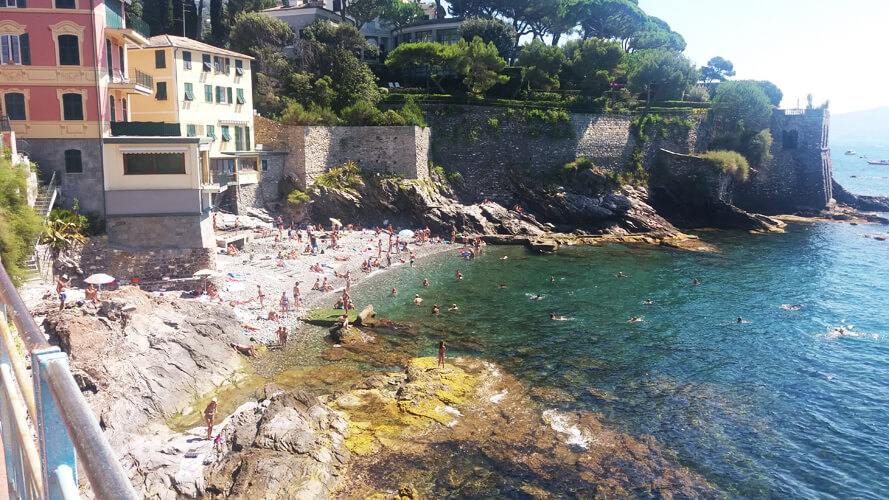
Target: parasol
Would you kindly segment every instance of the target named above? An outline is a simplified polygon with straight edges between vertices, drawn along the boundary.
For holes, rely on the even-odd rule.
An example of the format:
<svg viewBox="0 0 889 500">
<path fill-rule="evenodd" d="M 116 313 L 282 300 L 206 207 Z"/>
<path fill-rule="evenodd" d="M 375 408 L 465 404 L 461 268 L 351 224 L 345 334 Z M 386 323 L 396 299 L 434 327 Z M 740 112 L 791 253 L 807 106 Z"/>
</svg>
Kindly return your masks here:
<svg viewBox="0 0 889 500">
<path fill-rule="evenodd" d="M 403 236 L 409 238 L 410 238 L 414 236 L 414 231 L 408 229 L 404 229 L 398 233 L 399 236 Z"/>
<path fill-rule="evenodd" d="M 331 218 L 329 219 L 334 225 L 338 226 L 342 226 L 343 225 L 342 222 L 335 218 Z"/>
<path fill-rule="evenodd" d="M 208 269 L 203 269 L 194 273 L 193 276 L 197 277 L 200 276 L 212 276 L 216 274 L 216 271 L 215 271 Z"/>
<path fill-rule="evenodd" d="M 114 282 L 115 278 L 109 275 L 101 273 L 97 273 L 99 274 L 94 274 L 88 277 L 84 280 L 86 283 L 103 285 L 104 284 L 108 284 Z"/>
</svg>

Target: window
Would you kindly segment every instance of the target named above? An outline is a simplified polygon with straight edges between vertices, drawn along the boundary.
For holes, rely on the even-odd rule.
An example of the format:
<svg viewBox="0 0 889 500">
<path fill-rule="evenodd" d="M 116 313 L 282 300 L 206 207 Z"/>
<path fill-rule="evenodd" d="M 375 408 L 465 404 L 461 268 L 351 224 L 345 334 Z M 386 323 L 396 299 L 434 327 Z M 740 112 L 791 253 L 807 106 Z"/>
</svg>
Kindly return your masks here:
<svg viewBox="0 0 889 500">
<path fill-rule="evenodd" d="M 221 130 L 222 140 L 224 142 L 228 142 L 231 140 L 231 136 L 229 134 L 229 126 L 221 126 Z"/>
<path fill-rule="evenodd" d="M 243 76 L 244 71 L 243 70 L 243 61 L 241 60 L 235 60 L 235 71 L 237 76 Z"/>
<path fill-rule="evenodd" d="M 215 140 L 216 139 L 215 132 L 215 126 L 213 125 L 207 125 L 206 127 L 207 137 L 209 137 Z"/>
<path fill-rule="evenodd" d="M 438 42 L 445 45 L 449 45 L 458 43 L 461 38 L 459 33 L 459 29 L 449 29 L 445 30 L 438 30 L 437 33 Z"/>
<path fill-rule="evenodd" d="M 217 73 L 221 73 L 222 71 L 222 66 L 223 62 L 221 57 L 217 56 L 213 56 L 214 68 L 214 72 Z"/>
<path fill-rule="evenodd" d="M 155 68 L 166 68 L 165 55 L 165 50 L 155 50 Z"/>
<path fill-rule="evenodd" d="M 116 121 L 115 106 L 115 100 L 113 95 L 109 95 L 110 115 L 110 121 L 112 122 Z"/>
<path fill-rule="evenodd" d="M 16 0 L 0 0 L 0 7 L 16 7 Z"/>
<path fill-rule="evenodd" d="M 122 115 L 121 120 L 125 122 L 128 121 L 127 108 L 127 100 L 124 96 L 121 100 Z"/>
<path fill-rule="evenodd" d="M 251 148 L 250 129 L 249 127 L 245 127 L 245 150 L 249 151 Z"/>
<path fill-rule="evenodd" d="M 62 95 L 63 105 L 63 116 L 64 120 L 84 120 L 82 101 L 82 96 L 79 94 L 68 93 Z"/>
<path fill-rule="evenodd" d="M 5 105 L 5 113 L 10 120 L 27 120 L 24 94 L 20 93 L 8 93 L 4 95 Z"/>
<path fill-rule="evenodd" d="M 111 40 L 106 39 L 106 46 L 107 68 L 107 73 L 110 79 L 113 75 L 113 53 Z"/>
<path fill-rule="evenodd" d="M 124 69 L 124 63 L 125 59 L 124 54 L 124 47 L 119 45 L 118 50 L 118 54 L 119 58 L 118 63 L 118 69 L 121 79 L 124 79 L 125 72 Z"/>
<path fill-rule="evenodd" d="M 240 151 L 243 150 L 243 141 L 242 128 L 236 125 L 235 130 L 235 142 L 236 146 L 235 147 L 236 151 Z"/>
<path fill-rule="evenodd" d="M 190 137 L 196 137 L 196 126 L 192 124 L 188 124 L 187 127 L 187 136 Z"/>
<path fill-rule="evenodd" d="M 210 85 L 204 85 L 205 101 L 206 102 L 212 103 L 213 101 L 213 87 Z"/>
<path fill-rule="evenodd" d="M 266 159 L 261 159 L 261 170 L 263 171 L 267 171 L 268 169 L 268 160 Z"/>
<path fill-rule="evenodd" d="M 231 63 L 230 58 L 225 58 L 225 74 L 230 74 L 231 68 Z"/>
<path fill-rule="evenodd" d="M 79 38 L 75 35 L 58 35 L 59 57 L 59 65 L 80 65 L 79 48 Z"/>
<path fill-rule="evenodd" d="M 183 69 L 188 70 L 190 70 L 192 66 L 191 63 L 191 52 L 185 51 L 182 53 L 183 63 Z"/>
<path fill-rule="evenodd" d="M 195 99 L 193 92 L 193 84 L 191 83 L 185 83 L 184 86 L 185 96 L 185 100 L 190 101 L 196 100 Z"/>
<path fill-rule="evenodd" d="M 237 104 L 245 104 L 245 101 L 243 89 L 239 88 L 238 90 L 237 88 Z"/>
<path fill-rule="evenodd" d="M 173 174 L 185 174 L 185 155 L 182 153 L 124 153 L 124 171 L 125 175 L 150 175 Z"/>
<path fill-rule="evenodd" d="M 211 65 L 210 63 L 211 59 L 210 55 L 206 54 L 202 54 L 202 70 L 205 72 L 210 72 L 211 70 Z"/>
<path fill-rule="evenodd" d="M 155 96 L 157 100 L 167 100 L 167 89 L 166 82 L 157 82 L 157 88 Z"/>
<path fill-rule="evenodd" d="M 216 89 L 216 102 L 219 103 L 224 104 L 228 101 L 226 101 L 226 97 L 225 88 L 223 87 L 217 86 Z"/>
<path fill-rule="evenodd" d="M 82 155 L 80 150 L 72 149 L 64 150 L 65 162 L 65 169 L 66 173 L 83 173 L 82 162 Z"/>
<path fill-rule="evenodd" d="M 55 0 L 55 7 L 61 9 L 76 9 L 75 0 Z"/>
<path fill-rule="evenodd" d="M 229 88 L 226 88 L 227 101 L 226 102 L 230 104 L 233 103 L 233 90 L 230 86 Z"/>
<path fill-rule="evenodd" d="M 28 34 L 20 35 L 0 35 L 0 64 L 21 64 L 30 65 L 30 55 Z"/>
</svg>

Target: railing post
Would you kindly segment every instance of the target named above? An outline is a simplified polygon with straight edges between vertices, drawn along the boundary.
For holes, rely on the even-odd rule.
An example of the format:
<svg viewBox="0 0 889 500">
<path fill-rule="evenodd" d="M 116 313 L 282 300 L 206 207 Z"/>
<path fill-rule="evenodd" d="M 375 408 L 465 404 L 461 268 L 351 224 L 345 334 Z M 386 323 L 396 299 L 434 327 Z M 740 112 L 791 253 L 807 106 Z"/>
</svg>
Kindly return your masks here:
<svg viewBox="0 0 889 500">
<path fill-rule="evenodd" d="M 49 364 L 53 362 L 68 364 L 68 356 L 56 347 L 53 347 L 32 353 L 33 379 L 34 383 L 38 417 L 37 430 L 44 486 L 46 497 L 52 500 L 65 498 L 55 472 L 60 466 L 68 466 L 73 472 L 73 482 L 77 484 L 76 469 L 77 471 L 75 449 L 49 387 L 46 372 Z"/>
</svg>

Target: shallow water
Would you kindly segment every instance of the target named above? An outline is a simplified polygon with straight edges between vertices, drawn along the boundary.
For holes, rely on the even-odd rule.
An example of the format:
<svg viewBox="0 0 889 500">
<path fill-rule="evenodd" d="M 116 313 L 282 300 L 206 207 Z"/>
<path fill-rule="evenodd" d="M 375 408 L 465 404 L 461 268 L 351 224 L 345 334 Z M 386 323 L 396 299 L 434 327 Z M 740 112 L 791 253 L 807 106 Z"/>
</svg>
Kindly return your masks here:
<svg viewBox="0 0 889 500">
<path fill-rule="evenodd" d="M 564 248 L 552 256 L 532 255 L 518 247 L 494 247 L 473 262 L 459 261 L 453 254 L 424 261 L 422 267 L 396 269 L 387 278 L 356 286 L 361 300 L 373 303 L 380 316 L 416 324 L 416 334 L 399 340 L 399 345 L 416 345 L 421 355 L 434 355 L 439 337 L 448 340 L 448 354 L 493 358 L 531 387 L 561 387 L 571 396 L 559 407 L 601 412 L 611 426 L 635 436 L 652 434 L 666 451 L 732 497 L 878 498 L 889 488 L 889 397 L 885 382 L 889 374 L 889 321 L 881 313 L 889 295 L 888 242 L 865 238 L 860 234 L 886 231 L 886 227 L 825 224 L 789 226 L 786 234 L 752 235 L 744 233 L 708 232 L 700 236 L 722 249 L 717 255 L 615 245 L 593 248 Z M 827 333 L 844 322 L 865 336 L 838 338 Z M 803 304 L 798 311 L 782 310 L 779 304 Z M 416 292 L 426 300 L 420 308 L 410 301 Z M 549 313 L 572 318 L 568 321 L 550 321 Z M 429 312 L 434 302 L 443 308 L 437 317 Z M 400 287 L 397 299 L 388 295 L 393 285 Z M 450 303 L 458 303 L 458 312 L 445 312 Z M 645 322 L 627 323 L 631 316 L 640 316 Z M 458 268 L 466 276 L 462 281 L 453 277 Z M 751 323 L 736 324 L 738 315 Z M 615 278 L 619 270 L 630 277 Z M 420 285 L 428 277 L 431 288 Z"/>
</svg>

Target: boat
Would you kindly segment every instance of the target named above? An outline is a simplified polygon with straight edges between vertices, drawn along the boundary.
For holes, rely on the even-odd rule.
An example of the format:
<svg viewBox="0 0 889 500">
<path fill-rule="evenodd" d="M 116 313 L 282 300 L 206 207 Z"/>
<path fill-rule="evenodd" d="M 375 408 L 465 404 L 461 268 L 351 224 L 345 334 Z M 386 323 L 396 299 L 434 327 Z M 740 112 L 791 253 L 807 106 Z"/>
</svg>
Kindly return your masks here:
<svg viewBox="0 0 889 500">
<path fill-rule="evenodd" d="M 883 159 L 885 160 L 872 161 L 868 161 L 868 164 L 875 165 L 889 165 L 889 160 L 887 160 Z"/>
<path fill-rule="evenodd" d="M 856 155 L 857 153 L 856 151 L 849 149 L 851 150 L 846 150 L 844 154 L 847 155 Z"/>
</svg>

